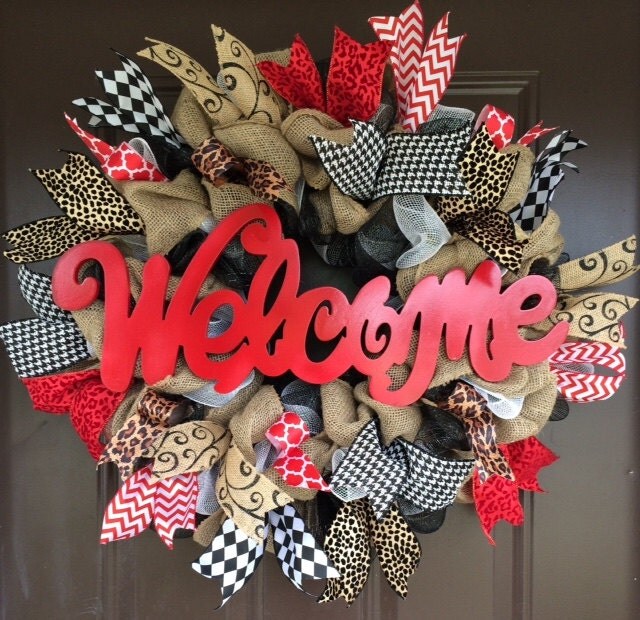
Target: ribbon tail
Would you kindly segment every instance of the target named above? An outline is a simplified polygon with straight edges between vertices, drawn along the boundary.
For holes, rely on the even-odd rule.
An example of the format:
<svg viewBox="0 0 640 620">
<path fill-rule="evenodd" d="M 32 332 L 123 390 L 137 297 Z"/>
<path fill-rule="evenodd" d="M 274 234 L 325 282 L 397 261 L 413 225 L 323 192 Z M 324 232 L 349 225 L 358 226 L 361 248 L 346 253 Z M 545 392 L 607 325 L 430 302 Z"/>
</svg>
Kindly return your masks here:
<svg viewBox="0 0 640 620">
<path fill-rule="evenodd" d="M 363 589 L 368 577 L 371 564 L 370 531 L 371 509 L 365 499 L 361 499 L 343 504 L 331 525 L 325 541 L 325 552 L 341 577 L 328 577 L 326 586 L 317 602 L 323 603 L 343 598 L 348 606 L 352 604 Z"/>
<path fill-rule="evenodd" d="M 155 484 L 147 467 L 137 472 L 125 481 L 107 507 L 104 516 L 100 541 L 102 545 L 109 542 L 131 538 L 140 534 L 150 525 L 152 519 L 155 488 Z"/>
<path fill-rule="evenodd" d="M 385 519 L 379 523 L 370 513 L 370 521 L 371 541 L 376 550 L 381 567 L 387 581 L 393 590 L 402 598 L 406 598 L 408 591 L 408 578 L 415 573 L 421 558 L 421 547 L 418 539 L 395 505 L 394 505 Z"/>
<path fill-rule="evenodd" d="M 241 589 L 254 573 L 264 554 L 264 545 L 262 541 L 256 541 L 249 537 L 230 519 L 226 519 L 210 546 L 197 560 L 192 563 L 192 568 L 197 572 L 207 578 L 222 577 L 221 591 L 222 599 L 218 609 L 224 606 L 233 595 Z"/>
</svg>

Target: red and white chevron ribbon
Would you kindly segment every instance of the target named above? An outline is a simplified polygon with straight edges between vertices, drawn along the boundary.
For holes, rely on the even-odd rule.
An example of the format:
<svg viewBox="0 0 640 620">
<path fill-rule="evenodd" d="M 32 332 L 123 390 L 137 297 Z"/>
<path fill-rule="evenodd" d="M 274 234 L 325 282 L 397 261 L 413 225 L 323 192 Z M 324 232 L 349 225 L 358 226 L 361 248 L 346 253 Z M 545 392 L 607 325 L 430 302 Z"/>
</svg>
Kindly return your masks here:
<svg viewBox="0 0 640 620">
<path fill-rule="evenodd" d="M 448 22 L 449 12 L 441 18 L 431 32 L 423 53 L 418 71 L 409 95 L 405 117 L 402 121 L 402 127 L 415 133 L 419 125 L 427 121 L 431 113 L 444 94 L 453 74 L 458 52 L 466 35 L 448 39 Z"/>
<path fill-rule="evenodd" d="M 426 122 L 431 113 L 444 94 L 453 74 L 458 51 L 466 35 L 448 39 L 448 13 L 443 16 L 433 29 L 425 45 L 423 15 L 418 0 L 404 10 L 398 17 L 392 16 L 371 17 L 368 21 L 381 41 L 391 42 L 390 60 L 394 71 L 398 104 L 399 119 L 406 130 L 415 132 L 420 124 Z"/>
<path fill-rule="evenodd" d="M 159 479 L 152 475 L 151 469 L 147 467 L 138 471 L 125 481 L 105 510 L 100 541 L 103 545 L 109 542 L 131 538 L 143 532 L 153 521 L 157 532 L 162 541 L 171 549 L 173 548 L 173 536 L 177 528 L 195 529 L 195 511 L 198 489 L 196 473 L 182 474 L 171 478 Z"/>
<path fill-rule="evenodd" d="M 620 348 L 605 343 L 595 342 L 568 342 L 558 348 L 556 352 L 550 356 L 550 370 L 556 377 L 559 392 L 566 401 L 584 403 L 605 400 L 614 395 L 626 377 L 625 371 L 626 367 L 624 356 Z M 612 370 L 616 374 L 609 376 L 586 372 L 582 372 L 571 369 L 577 364 L 593 364 Z"/>
<path fill-rule="evenodd" d="M 289 486 L 320 490 L 330 492 L 330 488 L 324 480 L 310 458 L 299 446 L 310 437 L 310 432 L 306 423 L 299 415 L 293 412 L 285 412 L 278 421 L 267 430 L 266 436 L 279 452 L 278 456 L 274 464 L 274 469 Z"/>
<path fill-rule="evenodd" d="M 406 114 L 408 98 L 422 59 L 424 39 L 424 24 L 422 10 L 419 0 L 415 2 L 401 12 L 399 16 L 382 16 L 369 18 L 369 23 L 380 40 L 391 42 L 391 47 L 389 57 L 394 73 L 399 114 L 402 119 Z"/>
</svg>

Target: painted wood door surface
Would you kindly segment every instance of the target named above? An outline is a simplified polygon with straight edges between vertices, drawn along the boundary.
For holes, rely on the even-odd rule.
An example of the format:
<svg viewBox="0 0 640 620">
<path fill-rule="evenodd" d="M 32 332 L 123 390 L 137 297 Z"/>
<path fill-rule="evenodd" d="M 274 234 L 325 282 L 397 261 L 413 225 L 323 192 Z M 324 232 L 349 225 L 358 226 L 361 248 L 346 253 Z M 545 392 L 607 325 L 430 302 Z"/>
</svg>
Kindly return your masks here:
<svg viewBox="0 0 640 620">
<path fill-rule="evenodd" d="M 97 543 L 101 507 L 113 491 L 113 476 L 97 476 L 93 464 L 65 417 L 35 413 L 4 355 L 0 356 L 0 373 L 4 405 L 0 420 L 0 617 L 7 620 L 91 618 L 120 619 L 280 618 L 489 619 L 619 619 L 636 617 L 640 607 L 640 451 L 639 324 L 637 312 L 625 322 L 632 353 L 627 357 L 629 378 L 614 401 L 573 408 L 567 421 L 548 425 L 540 437 L 561 459 L 540 476 L 547 494 L 524 498 L 527 524 L 521 528 L 497 527 L 497 547 L 488 546 L 471 507 L 454 506 L 438 533 L 421 537 L 423 559 L 405 602 L 395 597 L 375 567 L 362 597 L 348 610 L 340 602 L 322 607 L 290 586 L 269 557 L 247 587 L 220 612 L 212 612 L 219 600 L 218 587 L 189 569 L 200 548 L 189 540 L 180 540 L 169 553 L 152 534 L 101 548 Z M 578 257 L 638 231 L 639 201 L 640 6 L 637 1 L 525 0 L 424 0 L 424 10 L 429 25 L 450 9 L 450 33 L 468 33 L 448 102 L 475 108 L 491 102 L 517 116 L 521 130 L 542 118 L 547 125 L 571 129 L 590 146 L 574 156 L 581 175 L 569 174 L 553 203 L 563 222 L 567 252 Z M 289 1 L 91 2 L 76 0 L 61 2 L 3 0 L 0 9 L 2 79 L 2 229 L 55 213 L 54 207 L 27 168 L 58 167 L 65 159 L 56 149 L 79 149 L 61 114 L 74 112 L 72 98 L 99 94 L 91 70 L 117 66 L 110 47 L 131 55 L 143 47 L 145 35 L 172 43 L 215 70 L 217 64 L 208 24 L 219 23 L 257 51 L 287 47 L 299 31 L 317 58 L 329 55 L 334 23 L 361 41 L 374 40 L 366 18 L 399 13 L 409 0 L 295 2 Z M 17 293 L 16 268 L 2 262 L 2 321 L 30 316 Z M 161 91 L 170 96 L 177 84 L 152 65 L 144 65 Z M 638 279 L 618 289 L 638 296 Z"/>
</svg>

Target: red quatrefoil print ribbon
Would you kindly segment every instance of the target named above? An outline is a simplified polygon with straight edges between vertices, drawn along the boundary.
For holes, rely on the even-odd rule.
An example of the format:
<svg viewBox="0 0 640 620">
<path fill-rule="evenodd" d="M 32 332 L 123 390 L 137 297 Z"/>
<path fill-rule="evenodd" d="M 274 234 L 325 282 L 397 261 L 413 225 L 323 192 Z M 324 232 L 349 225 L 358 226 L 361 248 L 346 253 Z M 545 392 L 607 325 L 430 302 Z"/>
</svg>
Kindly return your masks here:
<svg viewBox="0 0 640 620">
<path fill-rule="evenodd" d="M 306 422 L 293 412 L 284 412 L 279 421 L 272 425 L 266 432 L 266 436 L 279 452 L 278 456 L 274 464 L 274 469 L 289 486 L 320 490 L 330 492 L 329 486 L 323 479 L 320 473 L 309 457 L 299 446 L 311 436 Z"/>
</svg>

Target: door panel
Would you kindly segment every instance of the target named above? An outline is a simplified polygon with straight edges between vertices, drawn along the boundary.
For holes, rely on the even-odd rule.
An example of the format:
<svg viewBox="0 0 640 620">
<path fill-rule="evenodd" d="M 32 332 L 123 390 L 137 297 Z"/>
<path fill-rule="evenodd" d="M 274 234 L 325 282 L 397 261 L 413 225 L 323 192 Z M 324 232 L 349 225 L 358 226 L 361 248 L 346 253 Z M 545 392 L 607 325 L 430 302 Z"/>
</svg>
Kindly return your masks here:
<svg viewBox="0 0 640 620">
<path fill-rule="evenodd" d="M 639 457 L 638 318 L 632 315 L 625 323 L 633 353 L 627 356 L 629 379 L 613 401 L 573 408 L 567 421 L 548 425 L 540 437 L 561 459 L 540 476 L 547 494 L 524 498 L 528 521 L 522 529 L 498 526 L 495 549 L 486 543 L 470 506 L 454 506 L 440 532 L 422 537 L 423 559 L 405 602 L 395 597 L 375 566 L 362 597 L 347 611 L 341 603 L 321 607 L 286 583 L 275 562 L 268 557 L 251 581 L 218 615 L 223 618 L 270 618 L 284 612 L 315 618 L 580 618 L 630 618 L 640 606 L 638 579 Z M 491 102 L 517 115 L 520 132 L 543 118 L 547 125 L 571 128 L 591 146 L 573 156 L 582 174 L 569 173 L 555 200 L 571 256 L 581 256 L 638 230 L 638 71 L 640 67 L 639 6 L 635 0 L 602 3 L 494 0 L 423 3 L 428 26 L 451 9 L 450 32 L 468 32 L 448 102 L 478 109 Z M 288 1 L 214 3 L 197 0 L 182 5 L 163 1 L 121 4 L 72 1 L 63 3 L 3 1 L 2 12 L 2 229 L 54 213 L 54 208 L 27 168 L 60 166 L 65 158 L 55 150 L 81 148 L 62 119 L 62 110 L 73 114 L 72 98 L 99 93 L 90 71 L 117 65 L 109 47 L 131 54 L 144 45 L 144 35 L 171 42 L 215 70 L 215 54 L 207 24 L 222 25 L 257 51 L 289 46 L 294 33 L 300 32 L 317 58 L 329 55 L 334 22 L 358 40 L 373 40 L 366 18 L 372 15 L 397 14 L 409 0 L 304 3 Z M 170 618 L 180 614 L 193 618 L 209 618 L 219 599 L 217 586 L 194 573 L 188 566 L 200 549 L 190 540 L 179 540 L 169 553 L 153 534 L 101 548 L 97 544 L 100 517 L 96 498 L 107 498 L 114 482 L 105 474 L 97 487 L 92 463 L 65 418 L 35 413 L 4 356 L 0 356 L 0 374 L 7 402 L 0 448 L 2 467 L 0 508 L 2 618 Z M 2 262 L 2 321 L 29 315 L 16 292 L 16 270 Z M 638 282 L 624 283 L 618 289 L 638 296 Z M 151 81 L 172 90 L 175 83 L 164 75 Z M 144 64 L 151 76 L 159 74 L 155 66 Z"/>
</svg>

